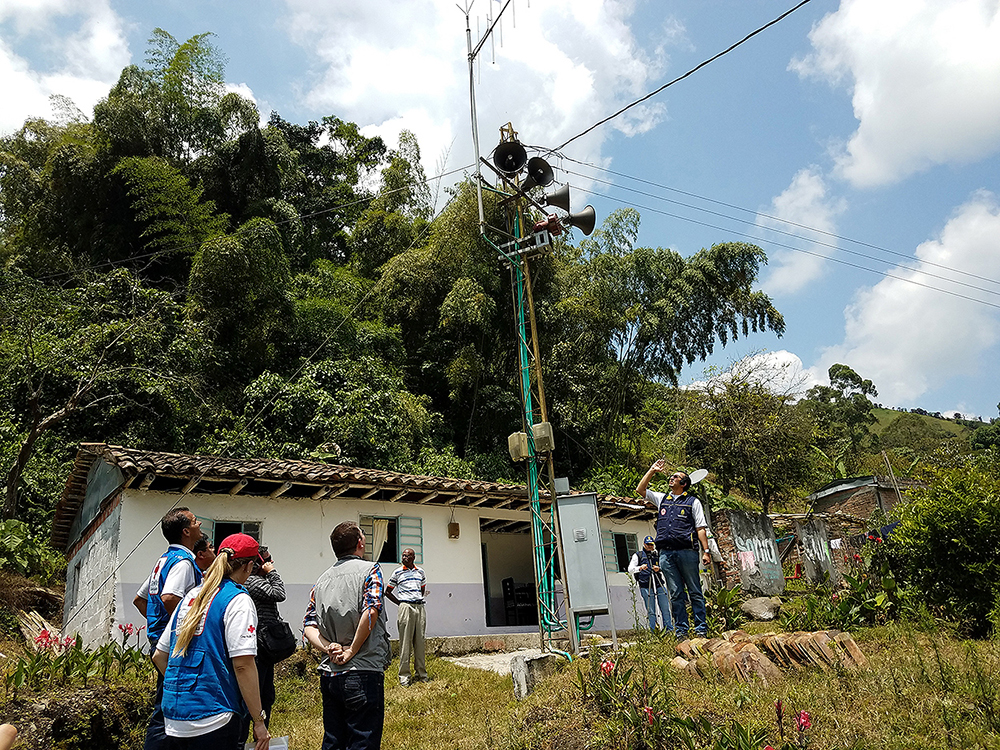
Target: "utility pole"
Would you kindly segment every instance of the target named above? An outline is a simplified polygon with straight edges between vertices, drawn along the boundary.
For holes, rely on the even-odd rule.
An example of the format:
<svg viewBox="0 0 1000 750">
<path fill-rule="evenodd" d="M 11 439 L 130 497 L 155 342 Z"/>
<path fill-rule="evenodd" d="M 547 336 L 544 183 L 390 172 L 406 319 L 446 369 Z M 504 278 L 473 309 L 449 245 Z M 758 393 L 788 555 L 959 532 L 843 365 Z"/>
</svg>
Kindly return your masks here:
<svg viewBox="0 0 1000 750">
<path fill-rule="evenodd" d="M 493 164 L 481 157 L 475 101 L 474 66 L 476 56 L 499 20 L 499 14 L 477 45 L 473 48 L 468 7 L 464 8 L 470 82 L 470 108 L 476 164 L 475 174 L 481 238 L 498 253 L 498 259 L 510 270 L 514 299 L 520 397 L 522 404 L 522 431 L 511 435 L 508 442 L 512 459 L 525 461 L 532 528 L 533 565 L 540 637 L 543 648 L 569 656 L 553 646 L 554 636 L 572 626 L 559 615 L 560 605 L 556 595 L 556 565 L 564 570 L 555 510 L 556 485 L 553 454 L 554 442 L 546 406 L 537 326 L 531 282 L 530 259 L 551 248 L 552 237 L 562 233 L 565 227 L 576 226 L 589 235 L 596 224 L 594 210 L 589 206 L 580 213 L 561 217 L 547 210 L 548 205 L 569 211 L 568 186 L 536 200 L 529 192 L 550 185 L 554 179 L 553 171 L 541 157 L 529 159 L 510 122 L 500 128 L 500 142 L 493 153 Z M 492 227 L 486 220 L 483 195 L 484 189 L 494 195 L 504 209 L 504 227 Z M 492 187 L 483 178 L 483 165 L 497 177 L 497 187 Z M 533 206 L 545 219 L 533 222 L 526 215 Z M 541 499 L 543 486 L 548 490 L 549 502 L 543 509 Z"/>
</svg>

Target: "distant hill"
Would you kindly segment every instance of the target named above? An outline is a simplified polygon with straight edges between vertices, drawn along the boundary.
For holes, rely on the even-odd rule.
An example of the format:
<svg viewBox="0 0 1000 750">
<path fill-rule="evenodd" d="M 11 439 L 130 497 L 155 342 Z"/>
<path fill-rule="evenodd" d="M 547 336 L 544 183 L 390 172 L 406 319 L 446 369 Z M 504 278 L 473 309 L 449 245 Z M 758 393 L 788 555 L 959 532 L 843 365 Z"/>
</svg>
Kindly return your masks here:
<svg viewBox="0 0 1000 750">
<path fill-rule="evenodd" d="M 885 447 L 907 447 L 919 450 L 931 450 L 941 441 L 954 439 L 967 440 L 973 430 L 965 420 L 957 421 L 928 414 L 920 414 L 880 408 L 874 408 L 873 413 L 877 420 L 871 427 L 872 431 L 879 436 Z"/>
</svg>

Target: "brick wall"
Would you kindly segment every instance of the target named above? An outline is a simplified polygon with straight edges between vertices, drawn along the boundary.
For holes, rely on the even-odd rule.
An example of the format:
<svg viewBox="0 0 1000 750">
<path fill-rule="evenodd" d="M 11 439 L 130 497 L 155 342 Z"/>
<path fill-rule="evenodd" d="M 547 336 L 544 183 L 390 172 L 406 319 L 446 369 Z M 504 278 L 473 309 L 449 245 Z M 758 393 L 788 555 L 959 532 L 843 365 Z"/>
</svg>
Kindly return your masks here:
<svg viewBox="0 0 1000 750">
<path fill-rule="evenodd" d="M 100 646 L 111 638 L 115 614 L 118 579 L 116 571 L 121 512 L 120 497 L 108 505 L 89 527 L 84 539 L 74 546 L 74 554 L 68 559 L 65 603 L 64 608 L 64 634 L 79 634 L 87 646 Z"/>
</svg>

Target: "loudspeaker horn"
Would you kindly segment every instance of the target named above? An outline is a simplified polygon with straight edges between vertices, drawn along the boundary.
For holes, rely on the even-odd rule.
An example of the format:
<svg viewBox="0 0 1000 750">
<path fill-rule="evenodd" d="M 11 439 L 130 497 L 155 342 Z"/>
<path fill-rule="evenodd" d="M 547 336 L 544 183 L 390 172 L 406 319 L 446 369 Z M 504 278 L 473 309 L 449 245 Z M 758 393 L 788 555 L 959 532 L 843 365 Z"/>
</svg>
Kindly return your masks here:
<svg viewBox="0 0 1000 750">
<path fill-rule="evenodd" d="M 542 202 L 546 205 L 555 206 L 569 212 L 570 199 L 569 192 L 570 192 L 569 185 L 564 185 L 549 195 L 543 197 Z"/>
<path fill-rule="evenodd" d="M 517 140 L 501 142 L 495 149 L 493 160 L 496 167 L 502 172 L 508 175 L 512 175 L 518 172 L 524 167 L 527 160 L 527 155 L 523 146 Z"/>
<path fill-rule="evenodd" d="M 596 212 L 592 205 L 588 205 L 582 211 L 568 216 L 562 219 L 562 223 L 579 228 L 584 234 L 588 236 L 593 232 L 596 222 Z"/>
<path fill-rule="evenodd" d="M 528 176 L 522 184 L 520 188 L 526 192 L 536 187 L 546 187 L 554 181 L 554 174 L 552 169 L 548 163 L 540 157 L 533 157 L 527 161 L 527 168 Z"/>
</svg>

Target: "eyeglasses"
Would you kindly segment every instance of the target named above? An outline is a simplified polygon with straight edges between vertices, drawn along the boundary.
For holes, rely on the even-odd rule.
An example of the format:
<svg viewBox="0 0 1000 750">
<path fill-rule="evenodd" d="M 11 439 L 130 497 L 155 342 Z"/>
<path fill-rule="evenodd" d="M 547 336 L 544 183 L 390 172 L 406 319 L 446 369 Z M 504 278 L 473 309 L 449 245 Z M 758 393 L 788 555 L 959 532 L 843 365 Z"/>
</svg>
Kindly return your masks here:
<svg viewBox="0 0 1000 750">
<path fill-rule="evenodd" d="M 675 473 L 669 478 L 671 479 L 680 478 L 678 479 L 683 479 L 687 476 L 684 474 Z"/>
</svg>

